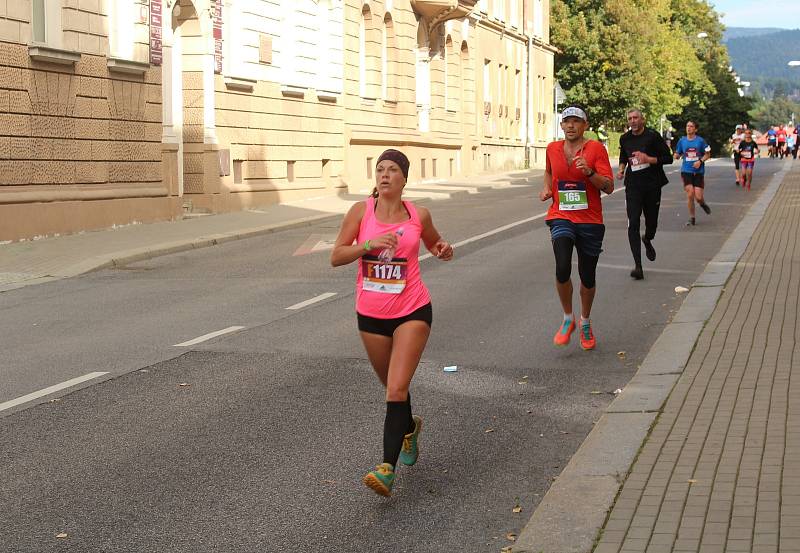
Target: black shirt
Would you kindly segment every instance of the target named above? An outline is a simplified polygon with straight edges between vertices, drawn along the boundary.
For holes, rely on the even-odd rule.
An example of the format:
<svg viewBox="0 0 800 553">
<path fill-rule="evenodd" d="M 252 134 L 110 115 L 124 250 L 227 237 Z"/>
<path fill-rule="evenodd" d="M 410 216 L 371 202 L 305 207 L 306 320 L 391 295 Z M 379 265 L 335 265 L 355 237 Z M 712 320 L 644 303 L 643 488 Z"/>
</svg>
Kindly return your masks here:
<svg viewBox="0 0 800 553">
<path fill-rule="evenodd" d="M 738 149 L 742 160 L 746 161 L 750 161 L 755 159 L 757 155 L 758 148 L 756 143 L 754 140 L 748 143 L 747 141 L 743 140 L 739 144 Z"/>
<path fill-rule="evenodd" d="M 661 166 L 673 163 L 672 153 L 659 133 L 646 127 L 640 135 L 634 135 L 631 130 L 620 136 L 620 165 L 626 164 L 625 183 L 626 187 L 633 185 L 657 185 L 662 186 L 668 182 Z M 643 152 L 649 156 L 657 158 L 657 163 L 649 165 L 639 169 L 632 156 L 635 151 Z"/>
</svg>

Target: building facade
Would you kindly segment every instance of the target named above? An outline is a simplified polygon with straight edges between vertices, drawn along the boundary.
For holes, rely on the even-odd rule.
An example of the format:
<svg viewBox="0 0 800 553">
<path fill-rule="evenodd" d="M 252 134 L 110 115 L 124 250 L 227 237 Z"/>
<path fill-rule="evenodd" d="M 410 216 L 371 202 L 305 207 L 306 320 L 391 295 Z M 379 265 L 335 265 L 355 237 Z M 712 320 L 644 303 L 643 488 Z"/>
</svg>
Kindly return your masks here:
<svg viewBox="0 0 800 553">
<path fill-rule="evenodd" d="M 553 50 L 547 42 L 549 0 L 17 0 L 0 3 L 0 240 L 15 240 L 141 222 L 175 219 L 187 212 L 216 213 L 343 191 L 359 192 L 372 186 L 374 160 L 386 146 L 403 149 L 412 161 L 412 183 L 541 165 L 552 119 Z"/>
</svg>

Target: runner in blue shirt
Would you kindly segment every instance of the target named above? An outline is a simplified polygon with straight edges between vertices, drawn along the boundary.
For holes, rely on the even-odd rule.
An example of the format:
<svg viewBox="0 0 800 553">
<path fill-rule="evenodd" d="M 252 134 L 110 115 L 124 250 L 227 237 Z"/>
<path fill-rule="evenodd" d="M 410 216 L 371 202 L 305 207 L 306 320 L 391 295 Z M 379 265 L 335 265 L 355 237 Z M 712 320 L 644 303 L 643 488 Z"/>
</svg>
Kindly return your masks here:
<svg viewBox="0 0 800 553">
<path fill-rule="evenodd" d="M 676 160 L 683 159 L 681 170 L 681 175 L 687 196 L 687 202 L 689 214 L 689 220 L 685 226 L 695 226 L 695 199 L 706 214 L 710 214 L 711 210 L 704 200 L 704 183 L 705 161 L 711 157 L 711 148 L 704 139 L 696 134 L 698 127 L 695 121 L 688 121 L 686 125 L 686 136 L 680 139 L 676 147 L 674 156 Z"/>
<path fill-rule="evenodd" d="M 777 157 L 777 132 L 774 127 L 770 127 L 770 129 L 766 132 L 768 144 L 768 150 L 769 158 Z"/>
</svg>

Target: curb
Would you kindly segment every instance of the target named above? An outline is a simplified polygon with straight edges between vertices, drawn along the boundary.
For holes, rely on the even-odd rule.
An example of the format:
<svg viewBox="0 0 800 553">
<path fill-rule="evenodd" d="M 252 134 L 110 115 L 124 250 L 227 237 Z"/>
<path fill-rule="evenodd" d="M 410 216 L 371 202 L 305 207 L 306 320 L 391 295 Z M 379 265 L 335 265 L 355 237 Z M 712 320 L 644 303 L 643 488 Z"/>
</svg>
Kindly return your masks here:
<svg viewBox="0 0 800 553">
<path fill-rule="evenodd" d="M 229 242 L 268 234 L 279 231 L 308 226 L 324 221 L 342 217 L 345 212 L 326 212 L 290 220 L 220 233 L 169 241 L 85 258 L 70 265 L 22 280 L 0 284 L 0 293 L 105 269 L 113 268 L 158 257 L 222 244 Z M 474 184 L 443 181 L 434 183 L 421 183 L 409 187 L 406 198 L 420 205 L 449 199 L 462 198 L 481 193 L 485 190 L 497 190 L 515 186 L 502 180 L 496 183 L 484 184 Z M 534 179 L 540 176 L 539 170 L 529 169 L 527 179 Z M 494 176 L 499 179 L 510 178 L 510 173 L 501 173 Z"/>
<path fill-rule="evenodd" d="M 640 448 L 646 439 L 655 420 L 684 369 L 707 320 L 711 317 L 724 286 L 749 243 L 752 235 L 768 208 L 792 163 L 787 161 L 781 170 L 775 174 L 759 198 L 751 207 L 719 251 L 695 282 L 676 315 L 666 326 L 631 380 L 609 406 L 537 507 L 512 549 L 513 553 L 587 553 L 591 551 Z"/>
</svg>

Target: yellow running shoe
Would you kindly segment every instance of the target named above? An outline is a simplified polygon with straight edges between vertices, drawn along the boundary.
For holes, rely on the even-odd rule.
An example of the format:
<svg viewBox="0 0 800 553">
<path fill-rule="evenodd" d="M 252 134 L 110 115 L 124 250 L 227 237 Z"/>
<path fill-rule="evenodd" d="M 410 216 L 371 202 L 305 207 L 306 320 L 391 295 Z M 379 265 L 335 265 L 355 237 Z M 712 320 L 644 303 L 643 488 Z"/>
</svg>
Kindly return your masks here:
<svg viewBox="0 0 800 553">
<path fill-rule="evenodd" d="M 413 432 L 405 435 L 403 439 L 403 443 L 399 459 L 399 461 L 405 465 L 410 466 L 414 465 L 417 460 L 419 451 L 418 444 L 418 437 L 422 427 L 422 418 L 414 414 L 413 419 L 415 423 L 415 427 Z"/>
<path fill-rule="evenodd" d="M 391 496 L 391 491 L 395 478 L 394 467 L 388 463 L 382 463 L 377 466 L 375 470 L 371 471 L 364 476 L 363 481 L 366 486 L 370 488 L 378 494 L 387 497 Z"/>
</svg>

